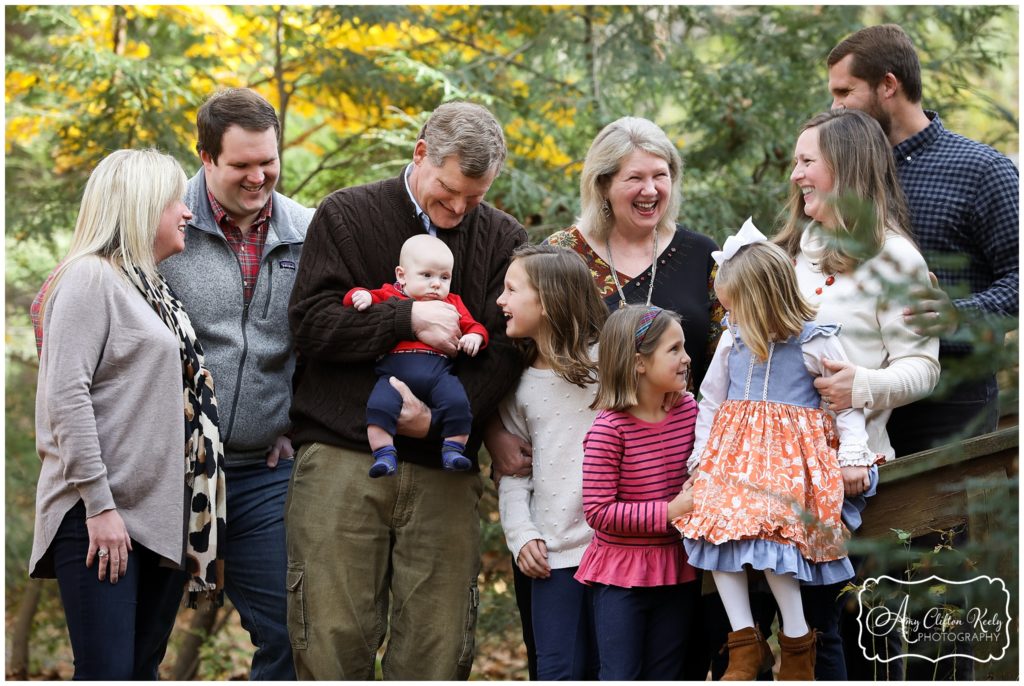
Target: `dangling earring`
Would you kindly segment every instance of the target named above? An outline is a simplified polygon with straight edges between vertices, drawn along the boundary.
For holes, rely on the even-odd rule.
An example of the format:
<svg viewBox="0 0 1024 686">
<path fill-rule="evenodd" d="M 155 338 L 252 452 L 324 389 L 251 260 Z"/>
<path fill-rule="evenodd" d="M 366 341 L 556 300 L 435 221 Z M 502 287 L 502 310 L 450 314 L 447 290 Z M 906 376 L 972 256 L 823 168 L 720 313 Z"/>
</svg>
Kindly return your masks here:
<svg viewBox="0 0 1024 686">
<path fill-rule="evenodd" d="M 605 198 L 601 206 L 601 212 L 603 216 L 607 220 L 612 218 L 612 212 L 610 204 L 607 198 Z"/>
</svg>

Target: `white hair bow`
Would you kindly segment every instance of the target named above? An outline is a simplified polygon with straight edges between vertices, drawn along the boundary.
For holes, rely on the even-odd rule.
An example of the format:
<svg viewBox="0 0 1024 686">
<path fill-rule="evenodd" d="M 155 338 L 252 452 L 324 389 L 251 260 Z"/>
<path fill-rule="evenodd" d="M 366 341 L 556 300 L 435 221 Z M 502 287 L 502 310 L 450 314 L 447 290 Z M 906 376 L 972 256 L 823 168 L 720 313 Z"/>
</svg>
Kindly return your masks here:
<svg viewBox="0 0 1024 686">
<path fill-rule="evenodd" d="M 734 235 L 727 238 L 721 251 L 712 251 L 711 256 L 720 267 L 726 261 L 734 257 L 739 250 L 744 246 L 768 240 L 766 236 L 760 232 L 752 222 L 752 217 L 748 217 L 738 232 Z"/>
</svg>

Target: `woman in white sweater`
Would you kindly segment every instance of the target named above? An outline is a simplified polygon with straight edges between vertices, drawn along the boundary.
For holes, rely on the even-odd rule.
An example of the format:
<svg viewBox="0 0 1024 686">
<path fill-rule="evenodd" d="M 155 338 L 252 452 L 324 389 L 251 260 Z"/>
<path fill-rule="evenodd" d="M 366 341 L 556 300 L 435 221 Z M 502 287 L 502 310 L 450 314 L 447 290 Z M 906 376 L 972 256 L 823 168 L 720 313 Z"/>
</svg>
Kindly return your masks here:
<svg viewBox="0 0 1024 686">
<path fill-rule="evenodd" d="M 851 363 L 831 363 L 832 376 L 822 377 L 816 385 L 833 410 L 865 408 L 870 448 L 891 461 L 895 456 L 884 427 L 893 409 L 928 395 L 939 380 L 938 339 L 917 335 L 905 322 L 902 313 L 910 287 L 929 284 L 927 264 L 908 234 L 909 218 L 887 139 L 875 119 L 857 110 L 839 110 L 817 115 L 805 124 L 797 141 L 786 223 L 775 239 L 793 257 L 802 294 L 818 308 L 817 322 L 842 324 L 841 339 Z"/>
<path fill-rule="evenodd" d="M 823 365 L 833 373 L 814 381 L 829 409 L 864 408 L 869 449 L 889 461 L 895 458 L 885 427 L 892 410 L 929 394 L 939 379 L 938 339 L 919 336 L 904 321 L 902 313 L 910 287 L 929 283 L 927 265 L 908 233 L 909 215 L 896 172 L 891 148 L 878 122 L 860 111 L 843 109 L 816 115 L 803 126 L 795 147 L 790 194 L 784 226 L 774 240 L 792 256 L 802 294 L 818 308 L 817 323 L 842 325 L 839 338 L 850 361 L 826 360 Z M 847 677 L 839 628 L 841 584 L 803 588 L 804 611 L 810 624 L 820 632 L 815 677 L 819 680 L 843 680 Z M 852 531 L 858 527 L 865 496 L 858 496 L 845 502 L 842 516 Z M 866 495 L 873 495 L 877 479 L 877 467 L 859 466 Z"/>
<path fill-rule="evenodd" d="M 191 214 L 182 201 L 186 177 L 175 159 L 153 150 L 121 150 L 101 161 L 88 180 L 69 252 L 44 285 L 40 312 L 42 340 L 36 404 L 37 450 L 42 463 L 37 489 L 35 530 L 29 575 L 57 578 L 75 660 L 76 680 L 154 680 L 187 583 L 192 599 L 201 592 L 217 595 L 224 582 L 217 537 L 224 524 L 223 458 L 212 386 L 190 323 L 156 269 L 157 262 L 184 249 L 184 227 Z"/>
</svg>

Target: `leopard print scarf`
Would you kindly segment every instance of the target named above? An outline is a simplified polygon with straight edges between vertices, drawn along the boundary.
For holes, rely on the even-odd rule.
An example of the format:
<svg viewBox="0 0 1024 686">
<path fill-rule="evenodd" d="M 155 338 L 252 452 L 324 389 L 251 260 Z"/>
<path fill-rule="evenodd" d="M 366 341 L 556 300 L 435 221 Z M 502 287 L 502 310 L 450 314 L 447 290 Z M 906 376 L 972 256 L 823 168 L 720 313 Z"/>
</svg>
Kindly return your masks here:
<svg viewBox="0 0 1024 686">
<path fill-rule="evenodd" d="M 183 374 L 184 398 L 184 481 L 191 494 L 186 541 L 186 567 L 189 574 L 187 604 L 194 608 L 199 595 L 204 594 L 218 606 L 223 603 L 224 574 L 223 550 L 218 545 L 224 540 L 226 528 L 224 454 L 219 432 L 218 414 L 212 377 L 204 365 L 203 351 L 187 314 L 167 283 L 160 276 L 154 284 L 137 268 L 133 272 L 125 272 L 167 326 L 178 337 Z"/>
</svg>

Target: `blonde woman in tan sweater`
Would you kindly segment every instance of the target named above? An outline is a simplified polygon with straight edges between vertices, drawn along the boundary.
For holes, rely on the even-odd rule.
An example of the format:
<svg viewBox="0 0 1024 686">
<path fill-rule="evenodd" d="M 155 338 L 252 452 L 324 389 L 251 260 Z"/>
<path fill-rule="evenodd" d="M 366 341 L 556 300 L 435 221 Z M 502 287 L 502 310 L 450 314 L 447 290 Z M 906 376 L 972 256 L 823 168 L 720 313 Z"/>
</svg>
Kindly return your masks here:
<svg viewBox="0 0 1024 686">
<path fill-rule="evenodd" d="M 184 249 L 184 225 L 191 215 L 182 201 L 186 176 L 173 158 L 152 150 L 120 150 L 101 161 L 87 183 L 69 252 L 44 285 L 39 304 L 42 338 L 36 409 L 37 450 L 42 463 L 37 490 L 35 532 L 30 567 L 32 577 L 57 577 L 75 659 L 75 679 L 155 679 L 186 583 L 192 600 L 202 592 L 216 597 L 223 583 L 216 536 L 224 526 L 223 460 L 213 388 L 188 318 L 155 268 L 159 261 Z"/>
</svg>

